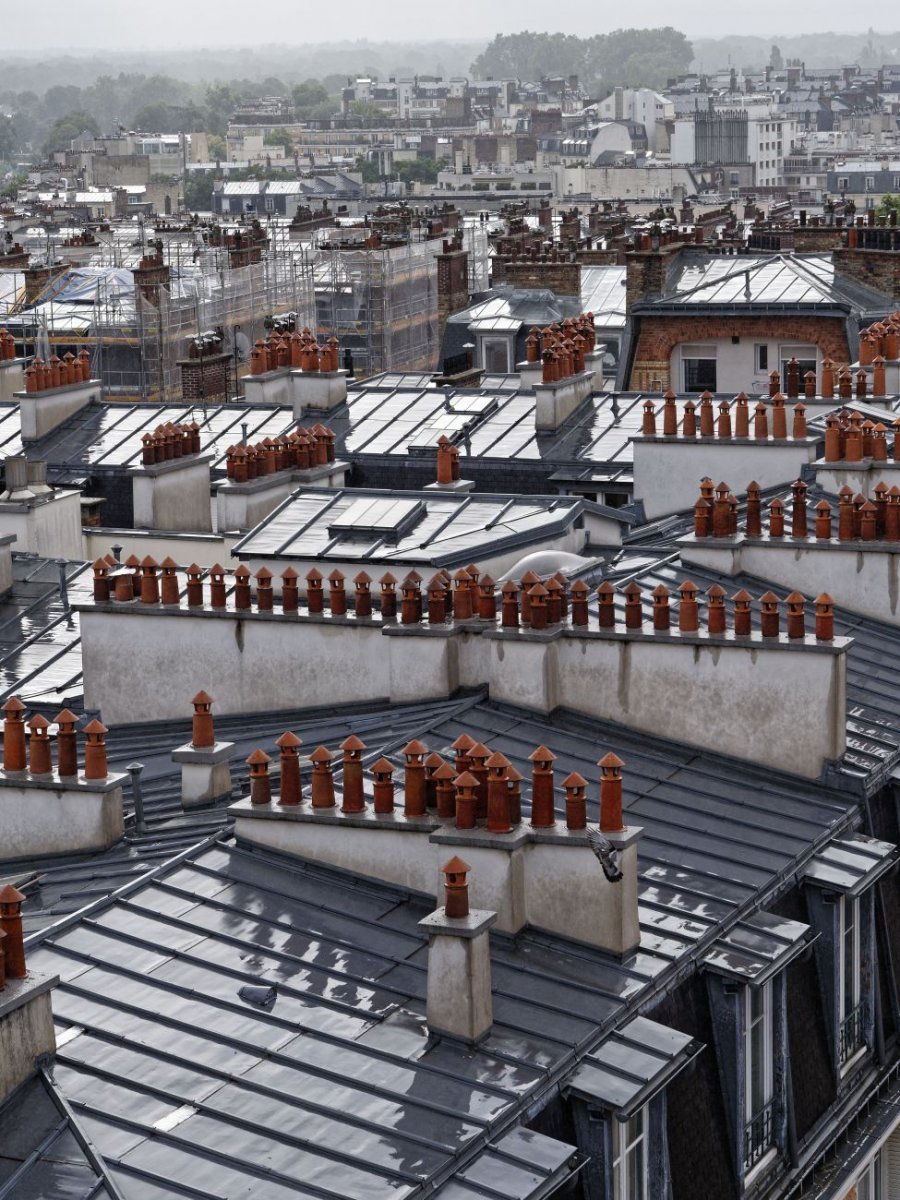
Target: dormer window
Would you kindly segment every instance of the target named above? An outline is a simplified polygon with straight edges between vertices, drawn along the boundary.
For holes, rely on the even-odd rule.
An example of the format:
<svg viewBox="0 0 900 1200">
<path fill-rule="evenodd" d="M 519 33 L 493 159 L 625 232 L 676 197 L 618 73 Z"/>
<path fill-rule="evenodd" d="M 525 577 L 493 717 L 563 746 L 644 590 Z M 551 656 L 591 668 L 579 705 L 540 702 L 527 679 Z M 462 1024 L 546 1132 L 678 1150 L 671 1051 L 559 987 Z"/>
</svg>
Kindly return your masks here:
<svg viewBox="0 0 900 1200">
<path fill-rule="evenodd" d="M 865 1044 L 866 1016 L 863 988 L 861 923 L 864 919 L 860 897 L 840 896 L 838 903 L 838 935 L 840 944 L 838 994 L 839 1061 L 842 1069 Z"/>
<path fill-rule="evenodd" d="M 758 1165 L 774 1145 L 774 1055 L 772 982 L 770 981 L 759 987 L 747 986 L 743 1000 L 743 1024 L 745 1080 L 744 1085 L 744 1137 L 743 1164 L 745 1171 L 749 1172 Z"/>
<path fill-rule="evenodd" d="M 833 1071 L 838 1081 L 851 1074 L 874 1044 L 875 937 L 874 932 L 875 883 L 896 863 L 897 851 L 895 846 L 856 833 L 846 838 L 834 840 L 809 862 L 805 874 L 810 920 L 819 934 L 815 949 L 826 1023 L 830 1035 Z"/>
<path fill-rule="evenodd" d="M 804 952 L 812 939 L 809 925 L 760 911 L 744 919 L 716 941 L 704 959 L 720 1070 L 735 1171 L 742 1190 L 755 1182 L 786 1153 L 788 1132 L 786 966 Z"/>
<path fill-rule="evenodd" d="M 612 1191 L 611 1200 L 648 1200 L 648 1115 L 646 1106 L 642 1108 L 624 1122 L 616 1121 L 613 1125 Z"/>
</svg>

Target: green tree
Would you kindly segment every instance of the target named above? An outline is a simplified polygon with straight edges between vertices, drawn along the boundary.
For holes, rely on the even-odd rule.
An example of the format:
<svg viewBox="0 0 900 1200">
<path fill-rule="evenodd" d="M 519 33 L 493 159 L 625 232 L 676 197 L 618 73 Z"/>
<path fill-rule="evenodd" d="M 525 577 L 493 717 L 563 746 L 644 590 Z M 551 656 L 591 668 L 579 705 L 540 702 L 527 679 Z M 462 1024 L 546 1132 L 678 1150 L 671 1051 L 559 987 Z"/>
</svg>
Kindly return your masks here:
<svg viewBox="0 0 900 1200">
<path fill-rule="evenodd" d="M 185 208 L 190 212 L 205 211 L 211 211 L 215 177 L 215 173 L 211 171 L 187 171 L 183 183 L 183 191 Z"/>
<path fill-rule="evenodd" d="M 380 181 L 380 176 L 377 163 L 362 156 L 357 156 L 354 166 L 355 170 L 361 173 L 363 183 L 376 183 Z"/>
<path fill-rule="evenodd" d="M 368 101 L 359 100 L 355 100 L 350 103 L 349 108 L 350 114 L 364 122 L 371 121 L 379 121 L 384 120 L 386 116 L 378 106 Z"/>
<path fill-rule="evenodd" d="M 265 145 L 272 146 L 283 146 L 287 156 L 292 156 L 294 149 L 293 140 L 284 128 L 279 127 L 266 134 L 263 140 Z"/>
<path fill-rule="evenodd" d="M 438 172 L 446 168 L 447 159 L 420 158 L 413 161 L 404 161 L 396 164 L 396 175 L 403 182 L 408 185 L 415 182 L 430 183 L 436 183 Z"/>
<path fill-rule="evenodd" d="M 298 120 L 308 119 L 310 113 L 315 107 L 328 102 L 330 98 L 328 90 L 319 80 L 308 79 L 292 88 L 292 98 L 296 116 Z"/>
<path fill-rule="evenodd" d="M 900 195 L 890 194 L 885 194 L 882 198 L 878 206 L 876 211 L 878 215 L 883 217 L 888 218 L 892 212 L 897 214 L 900 219 Z"/>
<path fill-rule="evenodd" d="M 0 113 L 0 161 L 12 159 L 19 147 L 18 138 L 14 118 Z"/>
<path fill-rule="evenodd" d="M 82 111 L 76 111 L 58 119 L 50 128 L 43 149 L 45 156 L 69 149 L 71 141 L 86 131 L 94 135 L 98 135 L 100 131 L 100 126 L 92 114 Z"/>
</svg>

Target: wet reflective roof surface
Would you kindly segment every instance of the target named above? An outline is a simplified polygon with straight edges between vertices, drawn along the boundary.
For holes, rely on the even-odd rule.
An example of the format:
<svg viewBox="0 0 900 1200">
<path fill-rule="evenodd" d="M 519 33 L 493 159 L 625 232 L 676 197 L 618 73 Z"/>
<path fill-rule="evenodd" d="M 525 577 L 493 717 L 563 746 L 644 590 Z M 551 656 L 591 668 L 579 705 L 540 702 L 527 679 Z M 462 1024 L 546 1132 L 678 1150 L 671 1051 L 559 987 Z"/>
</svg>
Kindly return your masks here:
<svg viewBox="0 0 900 1200">
<path fill-rule="evenodd" d="M 45 929 L 29 952 L 34 967 L 61 975 L 53 1003 L 61 1044 L 53 1078 L 127 1197 L 164 1195 L 168 1180 L 213 1196 L 270 1195 L 366 1197 L 415 1195 L 429 1179 L 460 1200 L 497 1194 L 498 1162 L 524 1198 L 538 1175 L 533 1164 L 497 1157 L 496 1138 L 548 1087 L 558 1086 L 694 948 L 712 948 L 724 928 L 752 913 L 762 892 L 844 829 L 849 816 L 846 799 L 807 782 L 736 764 L 561 713 L 548 720 L 475 698 L 449 704 L 354 714 L 319 714 L 301 733 L 307 746 L 320 740 L 333 749 L 351 728 L 377 753 L 395 755 L 412 734 L 445 755 L 460 732 L 472 730 L 528 775 L 531 749 L 544 742 L 557 753 L 557 781 L 573 769 L 592 779 L 597 759 L 610 748 L 624 758 L 626 820 L 645 829 L 639 844 L 641 947 L 624 962 L 537 931 L 492 939 L 494 1027 L 476 1051 L 428 1037 L 424 1022 L 426 942 L 417 922 L 434 907 L 427 899 L 235 844 L 225 830 L 69 923 Z M 602 1058 L 622 1093 L 650 1079 L 648 1056 L 667 1056 L 649 1024 L 620 1061 Z M 181 730 L 150 727 L 146 749 L 161 787 L 163 742 L 176 745 Z M 244 732 L 244 744 L 270 746 L 291 720 L 271 717 Z M 275 1003 L 263 1008 L 241 989 L 275 985 Z M 122 731 L 129 755 L 141 731 Z"/>
</svg>

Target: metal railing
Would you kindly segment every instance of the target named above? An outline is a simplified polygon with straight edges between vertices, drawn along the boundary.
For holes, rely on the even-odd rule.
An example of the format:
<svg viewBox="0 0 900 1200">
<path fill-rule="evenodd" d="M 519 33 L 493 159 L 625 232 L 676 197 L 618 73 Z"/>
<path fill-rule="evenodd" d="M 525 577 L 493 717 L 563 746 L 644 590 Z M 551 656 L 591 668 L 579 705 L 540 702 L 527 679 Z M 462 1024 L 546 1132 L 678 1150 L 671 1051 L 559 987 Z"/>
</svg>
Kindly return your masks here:
<svg viewBox="0 0 900 1200">
<path fill-rule="evenodd" d="M 839 1036 L 839 1048 L 840 1064 L 844 1065 L 864 1045 L 865 1035 L 865 1026 L 866 1006 L 864 1000 L 846 1016 L 840 1025 Z"/>
<path fill-rule="evenodd" d="M 743 1156 L 745 1172 L 751 1170 L 766 1154 L 774 1142 L 774 1116 L 775 1102 L 773 1098 L 747 1122 L 744 1129 L 744 1147 Z"/>
</svg>

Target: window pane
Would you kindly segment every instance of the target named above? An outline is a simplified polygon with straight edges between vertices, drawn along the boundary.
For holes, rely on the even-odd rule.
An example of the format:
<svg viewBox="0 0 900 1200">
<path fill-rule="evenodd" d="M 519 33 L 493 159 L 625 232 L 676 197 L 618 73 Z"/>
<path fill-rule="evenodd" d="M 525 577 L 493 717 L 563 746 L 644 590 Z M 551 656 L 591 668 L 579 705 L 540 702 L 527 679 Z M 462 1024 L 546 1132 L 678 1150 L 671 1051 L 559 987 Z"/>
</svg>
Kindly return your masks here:
<svg viewBox="0 0 900 1200">
<path fill-rule="evenodd" d="M 716 367 L 716 360 L 695 358 L 683 360 L 684 374 L 684 391 L 691 393 L 701 393 L 707 390 L 715 393 L 717 384 Z"/>
<path fill-rule="evenodd" d="M 642 1136 L 633 1148 L 629 1158 L 629 1172 L 627 1196 L 628 1200 L 645 1200 L 644 1182 L 645 1178 L 645 1140 Z"/>
</svg>

